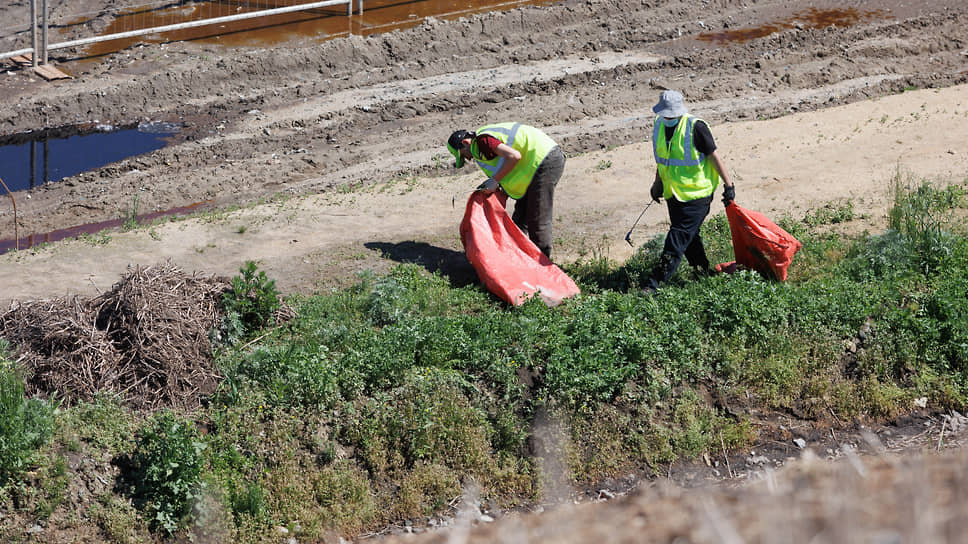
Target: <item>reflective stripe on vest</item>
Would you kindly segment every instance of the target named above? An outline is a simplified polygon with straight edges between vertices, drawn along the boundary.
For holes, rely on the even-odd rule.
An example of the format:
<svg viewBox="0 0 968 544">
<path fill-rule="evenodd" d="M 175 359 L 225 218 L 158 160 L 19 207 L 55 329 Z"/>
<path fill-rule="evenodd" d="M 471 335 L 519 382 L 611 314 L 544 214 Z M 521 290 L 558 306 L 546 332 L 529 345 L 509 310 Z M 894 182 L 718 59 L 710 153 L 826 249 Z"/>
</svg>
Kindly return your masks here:
<svg viewBox="0 0 968 544">
<path fill-rule="evenodd" d="M 476 135 L 488 135 L 521 153 L 521 158 L 512 170 L 505 175 L 500 181 L 501 186 L 510 197 L 517 199 L 523 197 L 541 163 L 557 144 L 541 130 L 525 124 L 509 122 L 483 126 L 476 131 Z M 479 149 L 476 138 L 471 143 L 471 153 L 478 165 L 489 177 L 493 177 L 505 163 L 505 158 L 497 155 L 491 160 L 484 159 Z"/>
<path fill-rule="evenodd" d="M 653 150 L 659 175 L 663 182 L 663 197 L 668 199 L 674 196 L 678 201 L 685 202 L 712 195 L 719 183 L 719 173 L 712 161 L 707 160 L 707 156 L 694 148 L 693 134 L 695 122 L 702 120 L 686 114 L 682 116 L 670 141 L 666 142 L 666 133 L 660 116 L 656 118 L 653 133 Z"/>
<path fill-rule="evenodd" d="M 663 124 L 657 117 L 654 129 L 653 136 L 653 147 L 655 159 L 658 165 L 669 166 L 699 166 L 705 159 L 705 155 L 696 151 L 693 147 L 693 127 L 695 118 L 685 114 L 679 122 L 686 121 L 683 149 L 685 157 L 693 157 L 694 155 L 698 158 L 687 158 L 679 159 L 663 158 L 659 156 L 658 145 L 659 147 L 659 131 L 665 128 Z"/>
</svg>

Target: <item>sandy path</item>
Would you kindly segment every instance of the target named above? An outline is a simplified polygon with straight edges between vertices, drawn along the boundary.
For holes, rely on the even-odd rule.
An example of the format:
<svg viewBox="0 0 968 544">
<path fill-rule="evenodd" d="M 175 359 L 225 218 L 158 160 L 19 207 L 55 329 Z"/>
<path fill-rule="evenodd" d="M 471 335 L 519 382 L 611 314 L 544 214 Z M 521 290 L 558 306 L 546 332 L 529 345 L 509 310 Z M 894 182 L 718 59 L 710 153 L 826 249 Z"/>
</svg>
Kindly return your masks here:
<svg viewBox="0 0 968 544">
<path fill-rule="evenodd" d="M 312 195 L 125 233 L 112 233 L 106 245 L 74 240 L 43 248 L 0 256 L 0 275 L 6 278 L 0 291 L 2 301 L 56 297 L 71 294 L 91 295 L 110 287 L 130 265 L 149 265 L 168 259 L 185 270 L 206 274 L 234 275 L 245 260 L 256 260 L 284 292 L 305 292 L 355 281 L 354 273 L 365 269 L 380 270 L 404 257 L 434 269 L 448 266 L 433 259 L 449 259 L 451 267 L 464 265 L 457 228 L 463 212 L 464 191 L 479 183 L 479 175 L 468 167 L 459 178 L 422 177 L 388 180 L 352 192 Z M 791 115 L 771 120 L 728 123 L 712 126 L 720 149 L 737 182 L 737 203 L 773 216 L 802 217 L 805 212 L 831 202 L 852 201 L 863 227 L 882 228 L 891 178 L 898 172 L 921 179 L 963 182 L 968 171 L 968 153 L 958 144 L 968 140 L 968 85 L 943 89 L 914 91 L 820 111 Z M 558 192 L 556 206 L 557 262 L 567 262 L 590 250 L 622 261 L 632 253 L 622 238 L 645 205 L 654 163 L 649 142 L 641 142 L 569 158 Z M 636 227 L 635 240 L 642 241 L 666 228 L 665 211 L 654 205 Z M 712 213 L 722 213 L 722 205 L 716 199 Z M 702 103 L 692 111 L 703 116 Z"/>
</svg>

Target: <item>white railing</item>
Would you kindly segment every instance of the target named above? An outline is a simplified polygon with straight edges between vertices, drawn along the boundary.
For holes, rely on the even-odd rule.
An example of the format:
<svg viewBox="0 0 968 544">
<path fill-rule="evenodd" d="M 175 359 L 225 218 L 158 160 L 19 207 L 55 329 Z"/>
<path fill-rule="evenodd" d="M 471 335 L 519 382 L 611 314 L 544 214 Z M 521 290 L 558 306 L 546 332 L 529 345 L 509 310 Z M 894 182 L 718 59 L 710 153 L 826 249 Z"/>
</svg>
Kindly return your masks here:
<svg viewBox="0 0 968 544">
<path fill-rule="evenodd" d="M 347 4 L 347 15 L 353 15 L 353 0 L 332 0 L 316 1 L 257 10 L 217 17 L 211 17 L 197 20 L 143 28 L 71 40 L 52 44 L 48 44 L 48 30 L 50 26 L 48 18 L 48 0 L 30 0 L 30 19 L 29 26 L 31 37 L 31 47 L 4 52 L 0 52 L 0 59 L 5 59 L 30 54 L 34 66 L 47 63 L 49 50 L 82 46 L 100 42 L 197 27 L 289 13 L 342 4 Z M 358 13 L 363 13 L 363 0 L 356 0 L 358 4 Z M 232 4 L 243 4 L 237 0 L 233 0 Z M 166 6 L 171 6 L 173 2 L 166 2 Z M 209 0 L 213 2 L 220 2 L 223 0 Z M 270 2 L 263 0 L 263 5 Z M 249 1 L 243 2 L 248 7 Z"/>
</svg>

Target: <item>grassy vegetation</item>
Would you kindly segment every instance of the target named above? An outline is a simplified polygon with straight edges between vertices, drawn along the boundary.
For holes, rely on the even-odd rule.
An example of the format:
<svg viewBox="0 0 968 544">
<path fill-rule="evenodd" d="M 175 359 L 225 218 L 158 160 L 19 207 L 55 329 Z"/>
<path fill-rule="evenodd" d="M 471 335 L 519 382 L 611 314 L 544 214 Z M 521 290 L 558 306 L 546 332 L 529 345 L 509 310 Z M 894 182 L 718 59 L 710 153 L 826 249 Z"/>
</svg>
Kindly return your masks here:
<svg viewBox="0 0 968 544">
<path fill-rule="evenodd" d="M 17 482 L 24 473 L 35 465 L 39 449 L 47 443 L 53 432 L 53 408 L 51 404 L 38 399 L 25 399 L 24 394 L 24 386 L 22 378 L 16 369 L 9 363 L 2 363 L 0 367 L 0 485 Z M 7 350 L 8 345 L 4 342 L 0 349 Z"/>
<path fill-rule="evenodd" d="M 139 223 L 138 219 L 139 211 L 138 199 L 139 195 L 136 194 L 133 198 L 131 207 L 124 212 L 122 227 L 122 232 L 133 230 L 139 227 Z"/>
<path fill-rule="evenodd" d="M 554 486 L 583 484 L 634 471 L 656 474 L 675 461 L 755 444 L 759 431 L 748 410 L 778 411 L 808 420 L 884 420 L 911 410 L 914 399 L 925 397 L 933 411 L 968 407 L 968 233 L 962 220 L 967 185 L 905 184 L 898 178 L 888 232 L 845 238 L 824 227 L 854 218 L 850 204 L 778 222 L 804 244 L 785 283 L 770 282 L 751 272 L 695 279 L 687 269 L 653 297 L 638 294 L 659 253 L 661 239 L 650 240 L 624 264 L 597 257 L 565 265 L 584 293 L 554 309 L 535 301 L 511 310 L 478 286 L 455 289 L 444 279 L 412 265 L 399 266 L 384 276 L 365 275 L 350 289 L 286 299 L 296 317 L 279 325 L 272 318 L 280 303 L 273 284 L 249 262 L 226 297 L 227 322 L 215 334 L 224 382 L 205 407 L 189 414 L 160 413 L 141 418 L 110 397 L 57 411 L 38 400 L 26 400 L 11 364 L 5 366 L 3 421 L 13 425 L 0 447 L 6 506 L 40 520 L 57 500 L 57 468 L 70 451 L 98 452 L 122 467 L 120 492 L 99 496 L 91 517 L 104 539 L 123 543 L 181 531 L 198 533 L 216 526 L 238 542 L 270 541 L 280 526 L 311 540 L 335 532 L 352 536 L 401 519 L 416 519 L 445 510 L 471 485 L 502 507 L 530 504 L 552 495 Z M 702 233 L 714 262 L 732 260 L 729 228 L 723 215 L 708 220 Z M 15 494 L 29 468 L 54 483 L 31 497 Z M 50 441 L 51 418 L 59 430 Z"/>
<path fill-rule="evenodd" d="M 191 513 L 196 499 L 200 497 L 204 487 L 201 478 L 203 463 L 201 454 L 206 445 L 200 441 L 193 424 L 166 410 L 153 417 L 138 434 L 134 451 L 130 463 L 130 471 L 124 476 L 131 481 L 131 495 L 143 510 L 152 529 L 172 535 Z"/>
</svg>

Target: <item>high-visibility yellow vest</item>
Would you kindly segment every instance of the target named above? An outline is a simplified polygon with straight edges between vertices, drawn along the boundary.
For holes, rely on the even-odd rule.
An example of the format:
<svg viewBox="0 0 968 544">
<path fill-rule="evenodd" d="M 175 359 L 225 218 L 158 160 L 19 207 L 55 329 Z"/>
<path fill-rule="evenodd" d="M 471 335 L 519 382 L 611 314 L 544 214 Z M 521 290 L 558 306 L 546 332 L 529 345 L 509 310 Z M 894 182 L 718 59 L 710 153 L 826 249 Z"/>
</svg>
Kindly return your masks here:
<svg viewBox="0 0 968 544">
<path fill-rule="evenodd" d="M 702 120 L 686 114 L 680 118 L 670 142 L 666 141 L 666 132 L 661 117 L 656 117 L 653 135 L 653 149 L 659 175 L 663 183 L 663 197 L 667 199 L 673 196 L 678 200 L 684 202 L 710 196 L 719 184 L 719 173 L 714 164 L 694 147 L 693 136 L 694 122 Z"/>
<path fill-rule="evenodd" d="M 512 170 L 499 181 L 505 192 L 514 199 L 519 199 L 525 194 L 537 169 L 548 154 L 557 144 L 547 135 L 537 128 L 519 123 L 508 122 L 482 126 L 476 130 L 476 135 L 489 135 L 521 153 L 521 159 Z M 505 158 L 498 155 L 489 161 L 482 156 L 475 137 L 471 145 L 471 153 L 478 165 L 489 177 L 493 177 L 504 164 Z"/>
</svg>

